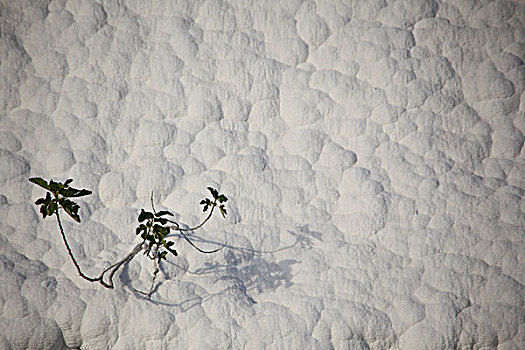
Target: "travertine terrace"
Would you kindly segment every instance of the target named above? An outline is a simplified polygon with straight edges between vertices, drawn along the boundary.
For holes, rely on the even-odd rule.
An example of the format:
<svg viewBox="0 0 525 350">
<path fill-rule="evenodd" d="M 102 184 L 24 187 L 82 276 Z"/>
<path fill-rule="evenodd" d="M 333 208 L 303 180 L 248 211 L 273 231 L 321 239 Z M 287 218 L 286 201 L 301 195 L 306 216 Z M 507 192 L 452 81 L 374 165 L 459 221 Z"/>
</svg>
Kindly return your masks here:
<svg viewBox="0 0 525 350">
<path fill-rule="evenodd" d="M 0 0 L 0 349 L 525 349 L 525 202 L 523 198 L 525 187 L 525 5 L 524 1 L 454 0 L 148 0 Z M 138 242 L 134 232 L 138 210 L 147 207 L 153 190 L 158 208 L 168 208 L 190 226 L 202 218 L 198 202 L 211 184 L 229 197 L 227 221 L 219 216 L 194 237 L 196 243 L 211 250 L 224 242 L 228 245 L 217 254 L 203 256 L 174 237 L 180 256 L 168 258 L 150 301 L 132 291 L 148 285 L 152 267 L 147 259 L 138 257 L 117 275 L 115 291 L 80 280 L 66 252 L 54 220 L 42 220 L 33 201 L 43 192 L 27 181 L 32 175 L 61 180 L 72 177 L 78 187 L 94 191 L 81 202 L 82 225 L 69 221 L 65 225 L 72 248 L 86 273 L 94 275 L 129 251 Z"/>
</svg>

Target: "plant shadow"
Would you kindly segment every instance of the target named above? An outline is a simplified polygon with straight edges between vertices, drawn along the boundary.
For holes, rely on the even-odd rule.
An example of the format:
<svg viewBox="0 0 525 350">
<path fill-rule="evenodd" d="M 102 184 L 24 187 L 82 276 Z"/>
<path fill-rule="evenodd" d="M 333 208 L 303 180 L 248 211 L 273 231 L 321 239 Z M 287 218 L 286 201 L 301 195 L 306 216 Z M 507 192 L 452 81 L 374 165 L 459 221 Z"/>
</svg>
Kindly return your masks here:
<svg viewBox="0 0 525 350">
<path fill-rule="evenodd" d="M 275 261 L 264 257 L 277 252 L 293 249 L 312 249 L 314 245 L 314 240 L 322 242 L 322 233 L 310 230 L 308 224 L 287 232 L 294 237 L 294 242 L 286 246 L 267 251 L 231 245 L 205 239 L 197 235 L 190 235 L 191 241 L 221 246 L 228 250 L 224 254 L 224 263 L 206 262 L 203 267 L 193 270 L 187 269 L 170 260 L 162 262 L 184 270 L 186 274 L 199 275 L 218 275 L 214 283 L 229 280 L 237 281 L 237 289 L 247 296 L 247 303 L 256 303 L 248 294 L 257 294 L 267 291 L 273 291 L 280 287 L 289 288 L 293 283 L 292 266 L 301 262 L 295 259 L 286 259 Z M 182 311 L 186 311 L 218 295 L 224 294 L 231 288 L 227 288 L 217 293 L 210 294 L 204 298 L 193 298 L 177 303 L 171 303 L 155 299 L 154 296 L 162 282 L 156 283 L 149 297 L 139 294 L 131 285 L 131 279 L 129 275 L 129 268 L 126 264 L 121 275 L 121 280 L 137 296 L 156 304 L 177 307 Z M 168 278 L 165 269 L 161 264 L 160 268 L 165 277 Z M 182 238 L 178 233 L 171 236 Z"/>
</svg>

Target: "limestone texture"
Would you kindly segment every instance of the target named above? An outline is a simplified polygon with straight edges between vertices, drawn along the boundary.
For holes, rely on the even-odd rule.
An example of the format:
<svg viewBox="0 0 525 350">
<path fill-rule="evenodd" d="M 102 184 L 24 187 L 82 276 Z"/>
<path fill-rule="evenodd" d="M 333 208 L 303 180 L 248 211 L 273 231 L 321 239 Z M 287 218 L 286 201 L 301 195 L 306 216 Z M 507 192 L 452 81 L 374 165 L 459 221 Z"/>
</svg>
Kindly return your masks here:
<svg viewBox="0 0 525 350">
<path fill-rule="evenodd" d="M 0 349 L 508 349 L 525 349 L 525 3 L 520 0 L 68 0 L 0 0 Z M 155 292 L 149 301 L 132 289 L 148 289 L 153 266 L 141 253 L 115 276 L 116 289 L 108 290 L 80 278 L 69 258 L 53 218 L 44 220 L 33 203 L 43 192 L 27 180 L 35 176 L 60 180 L 74 178 L 74 185 L 94 191 L 80 201 L 83 223 L 64 222 L 73 251 L 86 274 L 94 275 L 129 252 L 138 241 L 133 231 L 140 208 L 149 208 L 152 190 L 157 207 L 172 210 L 180 221 L 192 226 L 204 218 L 198 203 L 211 185 L 229 197 L 227 218 L 216 217 L 192 238 L 205 250 L 227 245 L 216 254 L 202 255 L 173 235 L 179 257 L 169 257 L 158 277 Z"/>
</svg>

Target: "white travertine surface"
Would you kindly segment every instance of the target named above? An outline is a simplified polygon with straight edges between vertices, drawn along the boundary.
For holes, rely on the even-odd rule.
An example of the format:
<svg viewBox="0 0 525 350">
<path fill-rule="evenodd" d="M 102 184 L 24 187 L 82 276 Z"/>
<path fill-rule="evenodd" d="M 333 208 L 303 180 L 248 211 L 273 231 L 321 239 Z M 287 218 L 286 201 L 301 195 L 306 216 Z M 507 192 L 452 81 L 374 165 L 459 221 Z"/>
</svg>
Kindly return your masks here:
<svg viewBox="0 0 525 350">
<path fill-rule="evenodd" d="M 265 0 L 0 0 L 0 349 L 525 349 L 525 150 L 525 3 L 518 0 Z M 177 212 L 177 219 L 191 226 L 203 218 L 197 201 L 206 196 L 206 186 L 215 186 L 229 197 L 227 220 L 217 216 L 194 236 L 195 243 L 208 250 L 226 241 L 226 247 L 214 255 L 202 255 L 174 236 L 179 256 L 167 259 L 151 301 L 134 292 L 132 288 L 148 288 L 153 267 L 141 254 L 117 274 L 114 291 L 81 280 L 68 257 L 54 219 L 43 220 L 33 202 L 44 193 L 26 180 L 34 176 L 62 180 L 74 178 L 73 186 L 90 189 L 94 194 L 80 201 L 83 224 L 64 223 L 73 250 L 84 271 L 91 276 L 126 254 L 138 241 L 133 231 L 140 208 L 148 208 L 151 190 L 159 207 Z"/>
</svg>

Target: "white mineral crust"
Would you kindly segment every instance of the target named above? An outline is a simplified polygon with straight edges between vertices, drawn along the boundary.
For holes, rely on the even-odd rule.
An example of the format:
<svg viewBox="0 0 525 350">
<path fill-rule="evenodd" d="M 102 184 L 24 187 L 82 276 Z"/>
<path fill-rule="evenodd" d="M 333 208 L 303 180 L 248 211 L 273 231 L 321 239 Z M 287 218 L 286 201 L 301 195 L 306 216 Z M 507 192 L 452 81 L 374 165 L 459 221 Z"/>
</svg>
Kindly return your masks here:
<svg viewBox="0 0 525 350">
<path fill-rule="evenodd" d="M 525 3 L 520 0 L 87 0 L 0 0 L 0 349 L 491 349 L 525 349 Z M 74 179 L 73 186 L 94 191 L 80 200 L 82 225 L 64 218 L 71 247 L 84 272 L 93 276 L 129 252 L 138 241 L 134 231 L 139 208 L 148 208 L 152 190 L 157 208 L 170 209 L 183 224 L 194 225 L 204 217 L 198 204 L 212 185 L 228 196 L 226 221 L 219 214 L 193 236 L 195 243 L 207 250 L 226 242 L 226 247 L 215 254 L 201 255 L 179 238 L 173 236 L 179 255 L 165 262 L 150 301 L 132 290 L 149 288 L 153 266 L 141 253 L 116 275 L 114 291 L 80 279 L 65 249 L 54 218 L 43 220 L 34 201 L 45 193 L 27 180 L 34 176 L 57 180 Z"/>
</svg>

